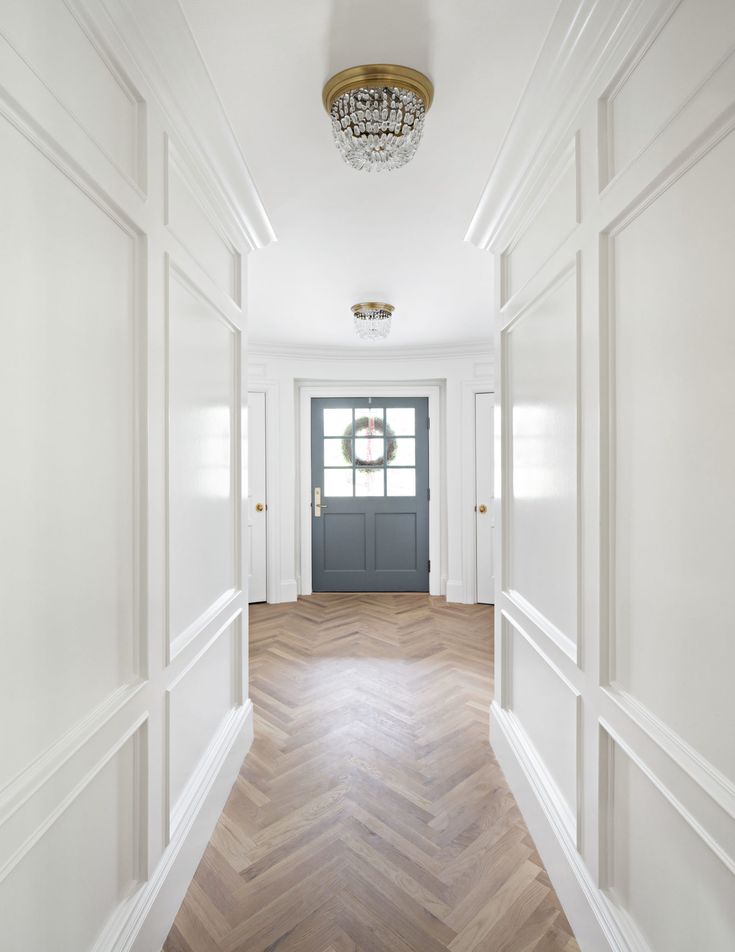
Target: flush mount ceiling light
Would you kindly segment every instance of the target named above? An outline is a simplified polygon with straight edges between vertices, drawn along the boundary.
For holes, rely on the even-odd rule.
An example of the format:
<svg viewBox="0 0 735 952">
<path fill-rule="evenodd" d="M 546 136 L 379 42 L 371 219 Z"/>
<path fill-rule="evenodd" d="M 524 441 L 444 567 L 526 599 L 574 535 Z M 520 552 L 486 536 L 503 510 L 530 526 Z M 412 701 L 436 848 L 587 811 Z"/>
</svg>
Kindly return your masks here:
<svg viewBox="0 0 735 952">
<path fill-rule="evenodd" d="M 411 68 L 395 65 L 377 64 L 354 67 L 339 72 L 326 83 L 323 92 L 324 105 L 331 117 L 335 142 L 345 161 L 354 168 L 369 171 L 400 168 L 412 159 L 421 140 L 425 115 L 433 99 L 433 85 L 425 75 Z"/>
<path fill-rule="evenodd" d="M 353 314 L 355 332 L 360 339 L 372 340 L 387 338 L 391 328 L 392 314 L 395 308 L 389 304 L 377 302 L 364 302 L 352 306 L 351 310 Z"/>
</svg>

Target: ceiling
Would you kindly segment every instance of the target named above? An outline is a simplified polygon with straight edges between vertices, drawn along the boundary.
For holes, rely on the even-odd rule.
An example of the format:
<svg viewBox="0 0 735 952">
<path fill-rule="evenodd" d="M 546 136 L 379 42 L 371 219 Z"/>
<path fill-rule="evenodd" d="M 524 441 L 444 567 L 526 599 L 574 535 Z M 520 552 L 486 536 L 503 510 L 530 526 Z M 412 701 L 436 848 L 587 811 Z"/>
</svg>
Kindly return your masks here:
<svg viewBox="0 0 735 952">
<path fill-rule="evenodd" d="M 492 259 L 462 240 L 504 135 L 556 9 L 557 0 L 216 0 L 180 0 L 243 151 L 275 230 L 277 242 L 251 255 L 248 264 L 249 337 L 252 343 L 375 349 L 489 340 L 493 276 Z M 422 70 L 435 82 L 435 97 L 416 158 L 402 169 L 374 174 L 356 171 L 344 164 L 333 143 L 330 124 L 321 102 L 322 85 L 335 71 L 368 62 L 395 62 Z M 391 336 L 387 342 L 359 342 L 352 329 L 350 305 L 363 300 L 383 300 L 396 305 Z"/>
</svg>

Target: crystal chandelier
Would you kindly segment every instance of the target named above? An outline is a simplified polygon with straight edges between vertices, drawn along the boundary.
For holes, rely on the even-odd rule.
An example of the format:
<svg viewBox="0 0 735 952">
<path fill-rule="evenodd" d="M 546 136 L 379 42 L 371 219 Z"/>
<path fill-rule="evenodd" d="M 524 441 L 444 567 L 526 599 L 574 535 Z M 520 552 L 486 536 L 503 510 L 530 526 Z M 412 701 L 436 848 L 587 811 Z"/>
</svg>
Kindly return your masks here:
<svg viewBox="0 0 735 952">
<path fill-rule="evenodd" d="M 353 314 L 354 328 L 358 338 L 369 340 L 383 339 L 387 337 L 391 328 L 392 314 L 395 308 L 390 304 L 375 302 L 366 302 L 353 305 L 351 309 Z"/>
<path fill-rule="evenodd" d="M 324 106 L 331 117 L 335 142 L 344 160 L 352 167 L 369 171 L 400 168 L 412 159 L 421 140 L 425 115 L 434 99 L 432 82 L 421 73 L 407 67 L 382 64 L 355 67 L 341 71 L 327 82 L 323 91 Z"/>
</svg>

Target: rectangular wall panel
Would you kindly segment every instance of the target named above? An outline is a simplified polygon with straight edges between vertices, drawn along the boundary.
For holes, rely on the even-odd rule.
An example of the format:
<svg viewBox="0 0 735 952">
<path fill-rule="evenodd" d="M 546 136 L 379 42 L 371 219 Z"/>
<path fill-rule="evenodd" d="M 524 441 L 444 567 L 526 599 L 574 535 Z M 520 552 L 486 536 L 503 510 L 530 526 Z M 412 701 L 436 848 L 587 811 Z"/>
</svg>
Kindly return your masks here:
<svg viewBox="0 0 735 952">
<path fill-rule="evenodd" d="M 127 740 L 97 772 L 59 808 L 58 814 L 49 818 L 47 826 L 0 884 L 0 919 L 4 929 L 1 943 L 3 952 L 35 952 L 39 950 L 89 950 L 120 905 L 129 897 L 138 884 L 140 868 L 139 851 L 142 798 L 139 786 L 138 744 L 141 735 L 135 735 Z"/>
<path fill-rule="evenodd" d="M 621 907 L 652 950 L 683 952 L 700 949 L 710 952 L 731 952 L 735 933 L 734 873 L 680 813 L 661 789 L 610 736 L 604 735 L 608 749 L 610 805 L 607 819 L 609 891 L 615 903 Z"/>
<path fill-rule="evenodd" d="M 578 694 L 547 659 L 507 617 L 503 616 L 503 641 L 509 653 L 509 708 L 515 715 L 561 795 L 566 813 L 565 819 L 572 828 L 575 824 L 577 808 Z"/>
<path fill-rule="evenodd" d="M 611 138 L 609 153 L 610 175 L 617 173 L 651 142 L 659 131 L 687 101 L 727 53 L 734 50 L 735 22 L 735 5 L 729 0 L 682 0 L 644 54 L 623 79 L 608 101 L 608 127 Z"/>
<path fill-rule="evenodd" d="M 556 168 L 551 171 L 547 187 L 528 220 L 522 227 L 519 234 L 502 256 L 504 279 L 503 297 L 506 301 L 532 277 L 575 227 L 578 215 L 576 141 L 572 141 L 563 154 Z"/>
<path fill-rule="evenodd" d="M 218 729 L 228 713 L 236 704 L 237 674 L 234 667 L 237 656 L 235 640 L 238 635 L 240 620 L 236 619 L 225 628 L 195 660 L 171 687 L 168 693 L 169 775 L 169 808 L 174 811 L 212 741 L 217 737 Z"/>
<path fill-rule="evenodd" d="M 5 734 L 0 769 L 0 787 L 118 689 L 135 678 L 140 635 L 136 604 L 136 486 L 138 459 L 136 429 L 136 235 L 102 207 L 8 121 L 0 115 L 0 150 L 6 170 L 0 181 L 0 261 L 11 262 L 0 283 L 0 415 L 4 463 L 0 468 L 2 561 L 0 600 L 5 637 L 0 694 L 0 722 L 16 726 Z"/>
<path fill-rule="evenodd" d="M 735 702 L 731 684 L 735 661 L 732 619 L 735 615 L 735 510 L 731 493 L 735 482 L 735 457 L 729 424 L 735 417 L 735 390 L 733 386 L 735 261 L 735 133 L 731 133 L 613 237 L 614 303 L 612 330 L 614 345 L 614 594 L 613 671 L 617 683 L 734 782 L 735 746 L 728 725 L 735 723 Z"/>
<path fill-rule="evenodd" d="M 239 586 L 236 548 L 239 482 L 233 436 L 238 421 L 239 387 L 238 374 L 239 333 L 226 319 L 175 267 L 171 267 L 169 284 L 168 349 L 168 379 L 169 593 L 169 645 L 174 654 L 194 635 L 214 609 Z"/>
<path fill-rule="evenodd" d="M 506 587 L 520 595 L 531 607 L 560 632 L 564 640 L 573 645 L 577 636 L 577 296 L 576 273 L 573 268 L 555 283 L 505 330 L 506 388 L 506 425 L 509 431 L 510 498 L 506 498 L 506 531 L 508 539 Z"/>
<path fill-rule="evenodd" d="M 59 0 L 3 0 L 3 34 L 93 140 L 127 177 L 143 186 L 145 169 L 144 156 L 145 142 L 142 100 L 131 81 L 84 21 L 72 12 L 73 7 Z"/>
<path fill-rule="evenodd" d="M 217 286 L 236 303 L 240 305 L 240 255 L 222 230 L 221 226 L 215 223 L 212 212 L 206 208 L 205 200 L 191 170 L 187 169 L 182 158 L 172 143 L 167 141 L 166 194 L 166 218 L 168 226 Z"/>
</svg>

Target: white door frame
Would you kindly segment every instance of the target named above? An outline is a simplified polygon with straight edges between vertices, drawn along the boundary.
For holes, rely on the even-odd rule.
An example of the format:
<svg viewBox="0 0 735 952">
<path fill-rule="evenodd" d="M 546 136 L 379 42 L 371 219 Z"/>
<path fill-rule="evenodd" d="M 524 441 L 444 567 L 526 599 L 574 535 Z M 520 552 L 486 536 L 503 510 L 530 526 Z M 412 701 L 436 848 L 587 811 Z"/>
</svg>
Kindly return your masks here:
<svg viewBox="0 0 735 952">
<path fill-rule="evenodd" d="M 475 494 L 476 458 L 475 451 L 476 429 L 476 393 L 496 393 L 491 380 L 474 379 L 462 382 L 462 421 L 463 451 L 462 456 L 464 463 L 462 477 L 462 519 L 464 603 L 474 605 L 477 601 L 477 548 L 475 507 Z"/>
<path fill-rule="evenodd" d="M 443 565 L 441 561 L 441 446 L 442 436 L 441 401 L 442 383 L 388 384 L 379 382 L 356 385 L 352 382 L 336 383 L 332 380 L 327 383 L 311 381 L 298 384 L 299 394 L 299 425 L 298 436 L 299 478 L 298 497 L 300 505 L 300 565 L 299 594 L 304 595 L 312 594 L 311 473 L 311 400 L 315 398 L 336 397 L 427 397 L 429 402 L 429 417 L 431 421 L 429 436 L 429 483 L 431 491 L 429 506 L 429 555 L 431 566 L 429 581 L 431 595 L 440 596 Z"/>
<path fill-rule="evenodd" d="M 278 503 L 279 499 L 278 472 L 278 447 L 279 443 L 278 430 L 279 413 L 278 408 L 278 382 L 258 379 L 248 383 L 247 392 L 265 393 L 265 403 L 266 507 L 266 593 L 267 603 L 276 603 L 280 601 L 279 548 L 279 522 Z M 247 505 L 246 497 L 243 501 L 243 508 Z"/>
</svg>

